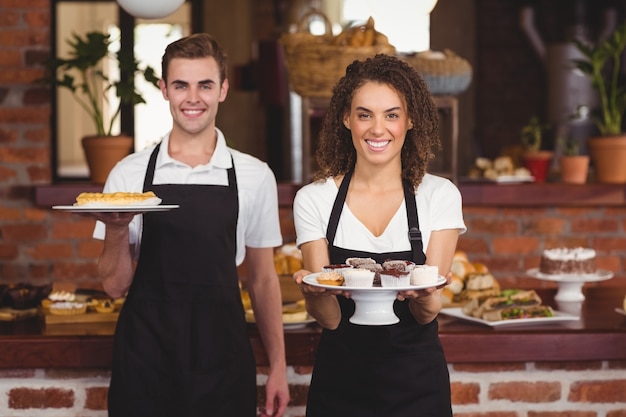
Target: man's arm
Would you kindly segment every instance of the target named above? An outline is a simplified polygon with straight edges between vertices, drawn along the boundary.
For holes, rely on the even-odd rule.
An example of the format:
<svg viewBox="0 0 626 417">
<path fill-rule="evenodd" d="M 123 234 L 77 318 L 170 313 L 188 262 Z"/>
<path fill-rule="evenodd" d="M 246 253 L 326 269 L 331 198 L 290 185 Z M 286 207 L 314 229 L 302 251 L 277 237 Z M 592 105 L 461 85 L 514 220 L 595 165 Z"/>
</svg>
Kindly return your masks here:
<svg viewBox="0 0 626 417">
<path fill-rule="evenodd" d="M 113 298 L 118 298 L 124 296 L 130 286 L 134 272 L 134 245 L 129 245 L 129 223 L 134 218 L 134 213 L 99 213 L 92 216 L 106 224 L 106 231 L 103 250 L 99 258 L 98 265 L 98 271 L 105 291 Z"/>
<path fill-rule="evenodd" d="M 266 387 L 266 402 L 265 406 L 267 415 L 274 416 L 281 416 L 285 412 L 289 399 L 289 393 L 286 374 L 286 362 L 282 316 L 282 300 L 279 281 L 275 268 L 273 248 L 254 248 L 246 247 L 246 260 L 248 264 L 248 276 L 244 281 L 250 296 L 257 326 L 270 364 L 270 370 Z"/>
</svg>

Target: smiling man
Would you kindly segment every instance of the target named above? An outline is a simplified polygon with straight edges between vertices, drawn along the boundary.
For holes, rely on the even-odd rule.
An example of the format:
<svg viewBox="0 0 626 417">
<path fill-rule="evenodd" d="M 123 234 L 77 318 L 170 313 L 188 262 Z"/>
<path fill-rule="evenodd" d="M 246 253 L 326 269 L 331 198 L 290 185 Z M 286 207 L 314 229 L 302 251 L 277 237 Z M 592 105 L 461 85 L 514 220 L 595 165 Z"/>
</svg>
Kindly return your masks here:
<svg viewBox="0 0 626 417">
<path fill-rule="evenodd" d="M 164 212 L 93 214 L 99 221 L 93 236 L 105 240 L 98 267 L 104 288 L 113 297 L 127 296 L 116 327 L 112 376 L 108 399 L 110 416 L 256 416 L 256 367 L 250 344 L 240 295 L 237 268 L 245 259 L 250 267 L 244 283 L 250 294 L 256 320 L 270 363 L 263 413 L 273 416 L 282 416 L 289 399 L 287 383 L 279 283 L 273 260 L 273 248 L 283 244 L 279 225 L 276 180 L 267 164 L 251 156 L 227 147 L 224 134 L 214 126 L 219 105 L 227 98 L 228 87 L 226 54 L 209 34 L 195 34 L 168 45 L 163 57 L 160 87 L 172 114 L 172 129 L 160 144 L 127 157 L 114 168 L 103 191 L 152 191 L 166 204 L 178 204 L 180 208 Z"/>
</svg>

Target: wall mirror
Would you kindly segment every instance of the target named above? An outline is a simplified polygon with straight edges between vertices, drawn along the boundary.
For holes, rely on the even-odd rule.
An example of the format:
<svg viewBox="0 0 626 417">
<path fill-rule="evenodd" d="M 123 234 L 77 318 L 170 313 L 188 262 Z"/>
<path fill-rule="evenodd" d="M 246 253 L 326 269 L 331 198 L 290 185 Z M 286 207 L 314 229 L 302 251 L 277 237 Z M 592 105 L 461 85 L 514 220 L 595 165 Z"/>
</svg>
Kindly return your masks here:
<svg viewBox="0 0 626 417">
<path fill-rule="evenodd" d="M 52 26 L 51 55 L 67 58 L 68 42 L 74 32 L 80 36 L 95 30 L 111 34 L 112 39 L 116 40 L 114 48 L 130 48 L 141 63 L 152 66 L 160 77 L 160 65 L 163 52 L 167 44 L 196 30 L 199 25 L 193 16 L 199 16 L 200 3 L 195 1 L 187 1 L 171 15 L 161 19 L 136 19 L 123 11 L 115 1 L 90 1 L 52 0 Z M 92 123 L 85 111 L 75 99 L 70 91 L 64 88 L 57 88 L 52 93 L 52 165 L 54 182 L 70 181 L 87 179 L 89 174 L 81 145 L 81 138 L 95 133 Z M 135 150 L 140 150 L 159 140 L 171 127 L 168 107 L 159 90 L 140 79 L 135 82 L 147 103 L 123 109 L 121 117 L 114 129 L 115 135 L 123 132 L 135 138 Z M 103 70 L 112 74 L 119 70 L 112 62 L 109 66 L 105 61 Z M 115 93 L 110 93 L 107 98 L 112 102 L 116 101 Z"/>
</svg>

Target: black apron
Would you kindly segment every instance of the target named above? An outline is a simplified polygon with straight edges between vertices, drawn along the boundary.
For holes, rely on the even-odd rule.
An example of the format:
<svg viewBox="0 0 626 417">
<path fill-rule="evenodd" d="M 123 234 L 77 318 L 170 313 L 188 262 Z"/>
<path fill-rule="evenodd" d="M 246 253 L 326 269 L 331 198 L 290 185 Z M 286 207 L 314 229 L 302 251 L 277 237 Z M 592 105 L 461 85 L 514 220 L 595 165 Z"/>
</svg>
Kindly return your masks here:
<svg viewBox="0 0 626 417">
<path fill-rule="evenodd" d="M 452 417 L 449 375 L 443 351 L 438 335 L 438 324 L 436 319 L 426 325 L 417 324 L 408 307 L 408 300 L 394 302 L 394 311 L 401 321 L 397 324 L 382 326 L 363 326 L 350 323 L 349 319 L 354 311 L 354 301 L 338 295 L 342 315 L 340 325 L 335 330 L 323 329 L 313 372 L 307 403 L 306 417 Z M 352 174 L 350 171 L 343 179 L 330 217 L 327 236 L 331 264 L 345 263 L 348 257 L 370 257 L 382 264 L 386 259 L 410 260 L 418 264 L 424 264 L 426 260 L 423 250 L 414 193 L 409 183 L 404 181 L 405 202 L 412 250 L 404 252 L 372 253 L 347 249 L 334 246 L 334 238 Z"/>
<path fill-rule="evenodd" d="M 144 183 L 144 191 L 152 190 L 167 204 L 179 204 L 180 208 L 171 211 L 145 213 L 140 255 L 136 272 L 118 321 L 115 334 L 112 375 L 109 393 L 109 417 L 256 416 L 256 371 L 239 290 L 236 263 L 236 230 L 238 215 L 237 185 L 234 167 L 228 170 L 229 186 L 206 185 L 152 184 L 159 144 L 151 155 Z"/>
</svg>

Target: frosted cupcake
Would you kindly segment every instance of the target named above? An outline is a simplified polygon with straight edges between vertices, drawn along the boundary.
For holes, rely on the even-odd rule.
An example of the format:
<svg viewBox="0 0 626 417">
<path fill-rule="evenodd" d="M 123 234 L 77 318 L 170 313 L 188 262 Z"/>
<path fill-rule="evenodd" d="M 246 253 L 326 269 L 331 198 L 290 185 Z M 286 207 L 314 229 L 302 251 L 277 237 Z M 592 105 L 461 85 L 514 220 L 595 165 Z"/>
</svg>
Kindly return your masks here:
<svg viewBox="0 0 626 417">
<path fill-rule="evenodd" d="M 387 270 L 391 270 L 393 269 L 403 271 L 411 271 L 415 266 L 414 262 L 407 260 L 386 260 L 382 265 L 383 269 Z"/>
<path fill-rule="evenodd" d="M 419 286 L 435 284 L 437 282 L 438 274 L 438 266 L 420 265 L 416 265 L 413 269 L 411 273 L 410 282 L 411 285 Z"/>
<path fill-rule="evenodd" d="M 358 268 L 351 268 L 343 271 L 343 275 L 345 279 L 345 286 L 350 287 L 372 287 L 374 280 L 375 272 L 371 270 Z"/>
<path fill-rule="evenodd" d="M 382 287 L 405 287 L 410 285 L 410 280 L 411 272 L 407 271 L 401 271 L 393 269 L 391 270 L 384 270 L 380 272 L 381 283 Z"/>
</svg>

